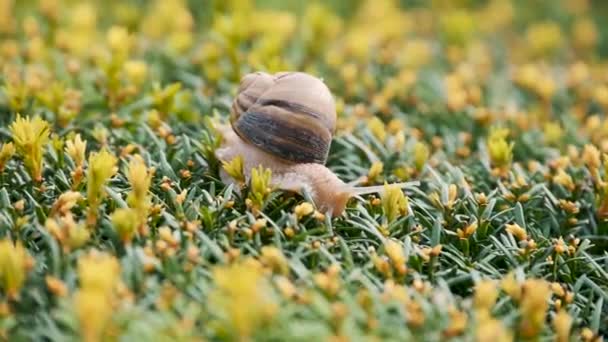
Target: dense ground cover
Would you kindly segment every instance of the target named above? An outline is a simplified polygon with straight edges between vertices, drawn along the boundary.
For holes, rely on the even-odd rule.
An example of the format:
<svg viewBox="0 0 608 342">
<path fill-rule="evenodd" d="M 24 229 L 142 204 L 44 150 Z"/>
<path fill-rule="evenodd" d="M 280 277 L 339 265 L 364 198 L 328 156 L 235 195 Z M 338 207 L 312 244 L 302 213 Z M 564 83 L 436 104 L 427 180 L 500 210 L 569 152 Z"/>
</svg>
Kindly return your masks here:
<svg viewBox="0 0 608 342">
<path fill-rule="evenodd" d="M 608 19 L 608 9 L 603 1 L 387 1 L 136 1 L 0 0 L 0 331 L 6 340 L 163 340 L 357 341 L 361 340 L 598 341 L 608 332 L 608 107 L 608 37 L 601 24 Z M 371 185 L 416 180 L 420 185 L 352 199 L 342 217 L 323 216 L 306 197 L 266 189 L 263 173 L 239 189 L 218 180 L 220 167 L 238 175 L 238 162 L 217 160 L 213 153 L 222 139 L 214 129 L 214 122 L 226 121 L 240 76 L 252 71 L 302 70 L 323 78 L 338 101 L 338 127 L 327 165 L 343 179 Z"/>
</svg>

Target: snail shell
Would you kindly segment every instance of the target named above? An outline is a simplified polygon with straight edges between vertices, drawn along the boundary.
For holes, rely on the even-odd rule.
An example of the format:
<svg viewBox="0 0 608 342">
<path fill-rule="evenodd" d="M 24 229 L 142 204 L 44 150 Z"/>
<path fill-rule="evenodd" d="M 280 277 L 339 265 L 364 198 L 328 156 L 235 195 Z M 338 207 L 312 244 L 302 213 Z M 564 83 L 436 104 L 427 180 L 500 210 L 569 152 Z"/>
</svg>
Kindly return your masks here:
<svg viewBox="0 0 608 342">
<path fill-rule="evenodd" d="M 336 112 L 334 99 L 326 85 L 319 78 L 300 72 L 284 72 L 271 75 L 262 72 L 258 72 L 244 76 L 232 107 L 231 120 L 232 128 L 241 139 L 278 158 L 288 162 L 325 164 L 336 125 Z"/>
</svg>

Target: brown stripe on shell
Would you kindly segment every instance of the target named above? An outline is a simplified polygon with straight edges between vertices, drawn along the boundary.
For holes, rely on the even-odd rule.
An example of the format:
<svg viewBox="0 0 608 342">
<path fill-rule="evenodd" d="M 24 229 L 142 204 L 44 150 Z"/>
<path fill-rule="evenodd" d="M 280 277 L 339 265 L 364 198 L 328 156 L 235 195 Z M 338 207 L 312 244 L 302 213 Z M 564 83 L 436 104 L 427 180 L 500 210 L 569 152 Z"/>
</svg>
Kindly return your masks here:
<svg viewBox="0 0 608 342">
<path fill-rule="evenodd" d="M 265 106 L 275 106 L 285 110 L 291 113 L 299 114 L 303 114 L 321 120 L 325 120 L 325 116 L 321 113 L 316 112 L 315 110 L 304 105 L 286 100 L 276 99 L 265 99 L 261 98 L 256 105 Z"/>
<path fill-rule="evenodd" d="M 254 112 L 250 111 L 238 119 L 234 124 L 235 131 L 241 138 L 263 150 L 282 159 L 298 163 L 315 163 L 324 164 L 327 158 L 331 141 L 331 134 L 325 130 L 312 127 L 306 127 L 300 124 L 294 126 L 294 120 L 281 120 L 277 115 L 261 112 Z"/>
<path fill-rule="evenodd" d="M 248 92 L 240 92 L 235 98 L 232 104 L 231 111 L 232 109 L 232 115 L 233 119 L 237 119 L 244 113 L 253 105 L 255 104 L 259 97 L 246 93 Z"/>
</svg>

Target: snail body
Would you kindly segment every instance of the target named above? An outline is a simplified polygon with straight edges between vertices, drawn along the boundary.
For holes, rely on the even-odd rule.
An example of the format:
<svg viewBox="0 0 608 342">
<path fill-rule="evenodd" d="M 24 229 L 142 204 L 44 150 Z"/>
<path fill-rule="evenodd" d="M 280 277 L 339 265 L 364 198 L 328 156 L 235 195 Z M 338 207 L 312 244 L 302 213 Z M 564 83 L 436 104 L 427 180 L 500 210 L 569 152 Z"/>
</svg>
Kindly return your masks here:
<svg viewBox="0 0 608 342">
<path fill-rule="evenodd" d="M 356 195 L 383 191 L 383 186 L 358 187 L 342 182 L 325 164 L 336 123 L 335 103 L 329 90 L 322 81 L 310 75 L 299 72 L 286 72 L 273 75 L 257 72 L 243 77 L 231 110 L 231 125 L 218 125 L 217 129 L 223 137 L 222 144 L 214 153 L 219 160 L 229 161 L 239 156 L 243 157 L 244 173 L 248 181 L 252 169 L 261 165 L 272 170 L 272 185 L 278 189 L 300 193 L 304 191 L 309 193 L 318 209 L 326 213 L 338 216 L 342 214 L 349 199 Z M 236 182 L 222 169 L 219 174 L 225 184 Z M 399 183 L 403 186 L 411 183 Z"/>
</svg>

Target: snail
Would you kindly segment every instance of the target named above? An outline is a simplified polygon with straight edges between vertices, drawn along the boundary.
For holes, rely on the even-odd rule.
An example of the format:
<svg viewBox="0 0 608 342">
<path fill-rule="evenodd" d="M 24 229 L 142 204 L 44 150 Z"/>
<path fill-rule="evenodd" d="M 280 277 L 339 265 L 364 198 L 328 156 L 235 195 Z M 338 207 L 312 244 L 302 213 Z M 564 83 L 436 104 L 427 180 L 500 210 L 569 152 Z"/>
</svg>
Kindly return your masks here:
<svg viewBox="0 0 608 342">
<path fill-rule="evenodd" d="M 328 88 L 320 79 L 302 72 L 283 72 L 272 75 L 260 71 L 243 76 L 231 109 L 230 125 L 217 125 L 217 129 L 222 136 L 222 144 L 214 153 L 219 160 L 229 161 L 239 156 L 243 157 L 244 175 L 250 175 L 250 170 L 261 165 L 272 170 L 272 184 L 278 189 L 297 193 L 308 192 L 318 209 L 330 215 L 338 216 L 342 214 L 349 199 L 353 196 L 384 191 L 384 186 L 357 187 L 342 181 L 328 168 L 324 165 L 327 160 L 330 146 L 336 127 L 336 109 L 334 100 Z M 236 182 L 222 169 L 219 176 L 227 184 Z M 398 183 L 399 186 L 404 187 L 413 183 Z"/>
</svg>

